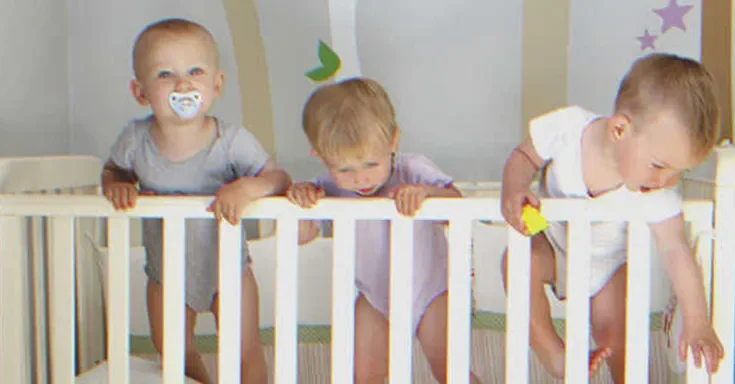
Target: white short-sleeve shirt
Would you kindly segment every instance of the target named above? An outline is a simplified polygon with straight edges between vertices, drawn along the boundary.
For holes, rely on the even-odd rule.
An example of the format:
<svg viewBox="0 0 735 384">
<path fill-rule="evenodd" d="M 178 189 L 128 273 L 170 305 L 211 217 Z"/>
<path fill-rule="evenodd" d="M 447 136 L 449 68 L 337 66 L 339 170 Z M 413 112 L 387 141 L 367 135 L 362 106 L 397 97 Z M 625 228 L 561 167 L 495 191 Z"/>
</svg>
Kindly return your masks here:
<svg viewBox="0 0 735 384">
<path fill-rule="evenodd" d="M 584 198 L 591 199 L 583 177 L 582 164 L 582 136 L 585 129 L 600 116 L 577 106 L 572 106 L 553 111 L 532 120 L 530 124 L 530 135 L 534 148 L 541 158 L 549 162 L 541 181 L 540 196 L 550 198 Z M 642 220 L 651 223 L 660 222 L 680 214 L 682 210 L 682 199 L 675 189 L 664 189 L 645 193 L 630 190 L 623 186 L 593 198 L 598 201 L 608 202 L 614 205 L 625 204 L 633 204 L 641 207 Z M 592 257 L 598 257 L 613 254 L 625 253 L 627 238 L 627 223 L 613 222 L 611 223 L 594 223 L 592 227 Z M 566 226 L 562 223 L 556 222 L 551 225 L 547 233 L 556 247 L 566 250 Z"/>
</svg>

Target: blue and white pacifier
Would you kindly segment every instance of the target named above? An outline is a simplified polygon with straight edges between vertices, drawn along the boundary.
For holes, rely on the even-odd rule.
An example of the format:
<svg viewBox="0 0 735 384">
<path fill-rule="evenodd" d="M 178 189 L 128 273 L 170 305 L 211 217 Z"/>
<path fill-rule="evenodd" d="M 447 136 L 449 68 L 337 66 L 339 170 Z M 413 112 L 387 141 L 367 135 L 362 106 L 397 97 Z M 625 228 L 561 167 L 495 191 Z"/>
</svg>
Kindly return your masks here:
<svg viewBox="0 0 735 384">
<path fill-rule="evenodd" d="M 197 115 L 202 105 L 202 95 L 197 91 L 185 92 L 187 93 L 172 92 L 169 96 L 169 103 L 171 107 L 178 116 L 183 119 L 191 119 Z"/>
</svg>

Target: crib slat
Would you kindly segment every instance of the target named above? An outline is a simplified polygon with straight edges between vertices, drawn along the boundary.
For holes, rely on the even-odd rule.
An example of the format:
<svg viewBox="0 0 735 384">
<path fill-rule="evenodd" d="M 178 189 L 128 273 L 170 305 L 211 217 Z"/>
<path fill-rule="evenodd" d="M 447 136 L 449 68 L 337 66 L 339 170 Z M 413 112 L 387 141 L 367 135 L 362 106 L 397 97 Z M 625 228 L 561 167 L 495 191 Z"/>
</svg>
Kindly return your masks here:
<svg viewBox="0 0 735 384">
<path fill-rule="evenodd" d="M 412 345 L 414 332 L 412 319 L 413 313 L 413 269 L 414 247 L 414 234 L 413 221 L 407 218 L 399 217 L 391 221 L 390 287 L 390 305 L 389 352 L 389 382 L 393 384 L 412 383 Z"/>
<path fill-rule="evenodd" d="M 164 309 L 163 318 L 163 371 L 165 384 L 181 384 L 184 380 L 185 328 L 185 240 L 185 221 L 183 217 L 166 216 L 163 221 L 163 305 Z"/>
<path fill-rule="evenodd" d="M 470 363 L 471 325 L 470 313 L 471 309 L 471 242 L 472 220 L 451 220 L 449 226 L 449 234 L 448 239 L 449 243 L 448 290 L 449 294 L 448 303 L 448 348 L 447 355 L 453 358 L 448 359 L 447 374 L 449 383 L 470 383 Z"/>
<path fill-rule="evenodd" d="M 108 362 L 109 366 L 108 379 L 110 384 L 130 384 L 129 340 L 130 328 L 130 304 L 129 300 L 130 270 L 130 221 L 128 217 L 123 216 L 108 218 L 108 284 L 109 300 L 107 304 L 108 312 Z"/>
<path fill-rule="evenodd" d="M 74 287 L 75 281 L 74 258 L 74 218 L 69 216 L 50 217 L 50 235 L 51 244 L 49 261 L 50 279 L 51 349 L 51 370 L 54 384 L 72 384 L 75 380 L 75 325 L 74 321 L 75 307 L 75 294 Z"/>
<path fill-rule="evenodd" d="M 735 233 L 735 222 L 732 217 L 735 213 L 735 188 L 719 186 L 716 189 L 716 205 L 715 220 L 716 230 L 714 263 L 716 267 L 713 271 L 713 304 L 712 319 L 714 327 L 725 349 L 724 357 L 721 361 L 717 372 L 712 375 L 712 384 L 732 384 L 735 380 L 735 326 L 735 280 L 732 275 L 735 270 L 735 258 L 732 253 L 735 246 L 732 234 Z M 735 168 L 735 162 L 733 156 L 723 157 L 724 153 L 720 153 L 718 157 L 718 184 L 727 182 L 732 183 L 733 178 L 726 173 L 732 173 Z M 720 171 L 724 175 L 719 175 Z"/>
<path fill-rule="evenodd" d="M 650 231 L 647 224 L 643 222 L 630 222 L 628 226 L 627 290 L 629 295 L 635 295 L 636 300 L 627 300 L 626 335 L 626 370 L 625 375 L 627 383 L 643 383 L 649 381 L 649 348 L 650 326 L 649 321 L 651 277 L 651 246 Z"/>
<path fill-rule="evenodd" d="M 298 286 L 298 222 L 296 218 L 290 217 L 288 218 L 278 218 L 277 225 L 277 255 L 276 272 L 275 349 L 275 384 L 294 384 L 298 382 L 297 320 L 298 302 L 297 290 Z"/>
<path fill-rule="evenodd" d="M 711 216 L 708 221 L 700 222 L 695 220 L 691 224 L 693 233 L 696 237 L 695 249 L 697 262 L 699 263 L 702 274 L 706 299 L 708 308 L 711 310 L 712 287 L 712 234 L 713 232 Z M 687 356 L 687 367 L 686 369 L 687 383 L 709 383 L 709 376 L 706 369 L 697 369 L 690 350 Z"/>
<path fill-rule="evenodd" d="M 47 334 L 48 324 L 47 293 L 47 275 L 46 270 L 47 260 L 43 218 L 37 217 L 30 218 L 31 226 L 30 231 L 32 268 L 33 284 L 34 309 L 35 369 L 36 381 L 40 383 L 45 383 L 49 381 L 48 377 L 49 371 L 48 338 Z"/>
<path fill-rule="evenodd" d="M 352 218 L 337 218 L 334 224 L 332 270 L 332 310 L 331 383 L 353 383 L 354 361 L 354 314 L 355 292 L 355 254 L 356 220 Z"/>
<path fill-rule="evenodd" d="M 567 277 L 566 337 L 565 378 L 565 383 L 587 383 L 589 379 L 589 355 L 590 283 L 590 270 L 591 228 L 589 221 L 576 221 L 569 221 L 568 232 Z"/>
<path fill-rule="evenodd" d="M 505 384 L 520 384 L 529 382 L 529 355 L 530 297 L 530 288 L 529 277 L 531 272 L 530 261 L 531 256 L 530 241 L 520 233 L 509 227 L 508 232 L 507 274 L 508 288 L 506 303 L 507 322 L 506 327 L 506 355 Z"/>
<path fill-rule="evenodd" d="M 219 225 L 219 329 L 218 346 L 219 351 L 218 366 L 218 382 L 223 384 L 228 383 L 240 383 L 241 377 L 241 285 L 242 269 L 241 265 L 242 235 L 241 226 L 233 226 L 223 220 Z"/>
<path fill-rule="evenodd" d="M 31 357 L 29 347 L 29 330 L 30 318 L 26 305 L 28 298 L 26 294 L 26 281 L 22 277 L 27 275 L 25 260 L 23 228 L 24 218 L 18 217 L 0 216 L 0 323 L 1 327 L 0 332 L 0 382 L 5 383 L 31 383 Z"/>
</svg>

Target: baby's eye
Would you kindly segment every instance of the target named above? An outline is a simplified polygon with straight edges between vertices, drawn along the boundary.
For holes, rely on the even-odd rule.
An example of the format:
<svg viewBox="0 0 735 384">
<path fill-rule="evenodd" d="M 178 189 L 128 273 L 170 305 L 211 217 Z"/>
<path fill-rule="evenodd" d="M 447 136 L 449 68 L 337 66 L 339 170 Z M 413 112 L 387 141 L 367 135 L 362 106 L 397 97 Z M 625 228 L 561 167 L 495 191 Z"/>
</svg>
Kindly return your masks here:
<svg viewBox="0 0 735 384">
<path fill-rule="evenodd" d="M 365 164 L 365 167 L 369 168 L 373 168 L 378 166 L 379 164 L 376 162 L 369 162 Z"/>
<path fill-rule="evenodd" d="M 159 71 L 157 75 L 158 78 L 167 78 L 172 76 L 172 74 L 170 71 L 162 70 L 163 71 Z"/>
<path fill-rule="evenodd" d="M 201 75 L 204 74 L 204 70 L 202 68 L 196 67 L 194 68 L 192 68 L 189 72 L 190 75 L 195 76 Z"/>
<path fill-rule="evenodd" d="M 347 173 L 351 171 L 351 169 L 349 168 L 341 168 L 337 170 L 337 172 L 342 173 Z"/>
</svg>

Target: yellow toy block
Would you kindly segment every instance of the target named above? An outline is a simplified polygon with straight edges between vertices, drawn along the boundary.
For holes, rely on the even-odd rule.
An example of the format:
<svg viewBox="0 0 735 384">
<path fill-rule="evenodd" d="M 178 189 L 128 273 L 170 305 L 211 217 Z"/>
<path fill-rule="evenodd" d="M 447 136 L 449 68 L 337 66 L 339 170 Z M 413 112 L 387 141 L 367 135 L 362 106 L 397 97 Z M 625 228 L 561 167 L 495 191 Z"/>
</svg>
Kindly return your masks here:
<svg viewBox="0 0 735 384">
<path fill-rule="evenodd" d="M 525 223 L 527 229 L 532 236 L 543 231 L 548 228 L 549 224 L 548 222 L 540 213 L 536 208 L 530 205 L 524 206 L 522 217 Z"/>
</svg>

